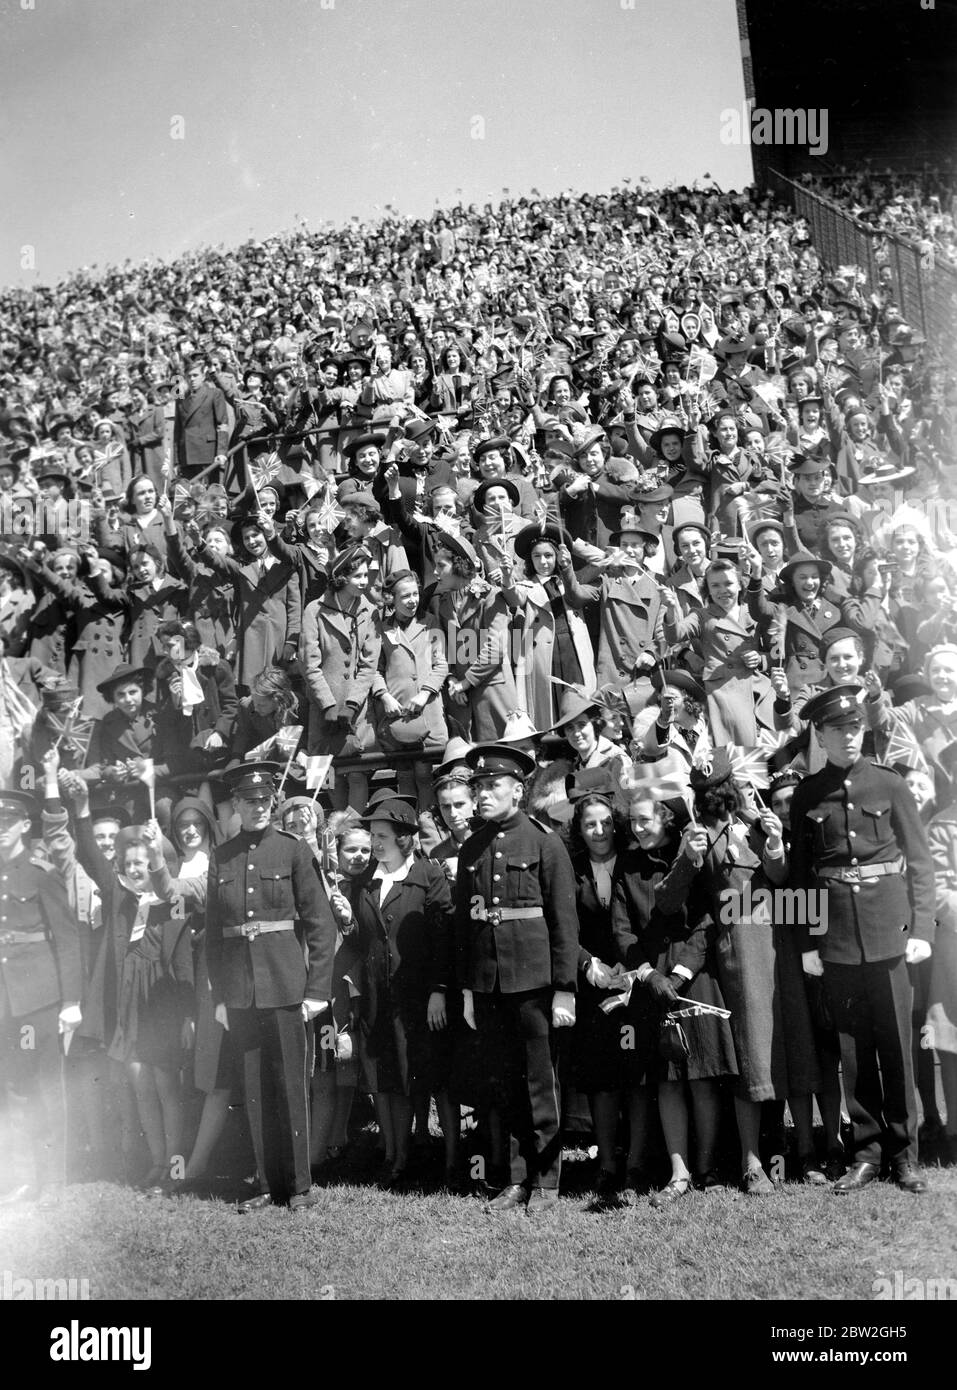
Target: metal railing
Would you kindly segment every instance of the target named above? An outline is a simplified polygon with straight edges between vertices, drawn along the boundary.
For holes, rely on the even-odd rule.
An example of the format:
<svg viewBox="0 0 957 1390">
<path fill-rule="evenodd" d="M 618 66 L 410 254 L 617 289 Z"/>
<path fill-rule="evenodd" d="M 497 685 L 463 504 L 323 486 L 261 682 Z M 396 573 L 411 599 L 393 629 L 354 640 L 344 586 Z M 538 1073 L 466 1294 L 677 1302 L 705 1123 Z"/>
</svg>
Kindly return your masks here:
<svg viewBox="0 0 957 1390">
<path fill-rule="evenodd" d="M 767 169 L 767 184 L 775 194 L 791 204 L 796 214 L 808 221 L 813 245 L 829 269 L 833 270 L 840 265 L 857 265 L 866 271 L 870 290 L 877 288 L 881 266 L 891 267 L 896 300 L 907 322 L 921 331 L 933 346 L 946 351 L 957 351 L 957 267 L 940 261 L 925 261 L 918 246 L 892 233 L 874 231 L 844 208 L 773 169 Z"/>
</svg>

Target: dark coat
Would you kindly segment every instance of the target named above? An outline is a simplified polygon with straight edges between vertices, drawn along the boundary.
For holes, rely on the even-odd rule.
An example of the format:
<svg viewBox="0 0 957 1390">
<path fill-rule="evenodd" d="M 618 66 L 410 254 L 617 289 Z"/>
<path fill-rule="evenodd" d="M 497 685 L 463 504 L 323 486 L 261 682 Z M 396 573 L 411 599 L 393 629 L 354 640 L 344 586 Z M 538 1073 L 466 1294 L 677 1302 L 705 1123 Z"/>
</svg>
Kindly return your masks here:
<svg viewBox="0 0 957 1390">
<path fill-rule="evenodd" d="M 0 868 L 0 937 L 5 933 L 43 934 L 38 941 L 5 941 L 0 949 L 0 984 L 6 996 L 11 1017 L 19 1018 L 56 1004 L 78 1003 L 81 999 L 82 981 L 79 936 L 63 882 L 43 858 L 26 850 Z"/>
<path fill-rule="evenodd" d="M 282 1008 L 301 1003 L 304 999 L 331 1000 L 336 927 L 313 857 L 305 843 L 270 826 L 259 835 L 242 832 L 212 852 L 208 876 L 206 919 L 207 960 L 214 999 L 233 1009 Z M 295 930 L 224 939 L 222 929 L 252 920 L 276 921 L 294 919 Z"/>
<path fill-rule="evenodd" d="M 519 810 L 505 822 L 488 822 L 462 845 L 458 863 L 456 891 L 456 949 L 461 985 L 481 993 L 490 993 L 497 988 L 504 994 L 549 988 L 566 991 L 576 990 L 579 958 L 579 931 L 575 903 L 575 876 L 569 856 L 559 838 Z M 496 926 L 487 916 L 499 907 L 539 909 L 535 917 L 503 921 Z"/>
<path fill-rule="evenodd" d="M 405 880 L 394 883 L 380 908 L 379 901 L 380 883 L 371 874 L 364 879 L 354 904 L 360 950 L 364 961 L 365 994 L 363 1000 L 363 1017 L 371 1033 L 381 1009 L 421 1013 L 420 1024 L 424 1024 L 428 997 L 434 991 L 449 991 L 454 983 L 452 891 L 444 871 L 430 859 L 414 859 Z"/>
<path fill-rule="evenodd" d="M 161 659 L 155 670 L 155 716 L 157 735 L 156 743 L 163 763 L 173 776 L 190 772 L 203 773 L 228 761 L 237 711 L 237 697 L 231 670 L 227 664 L 201 649 L 196 673 L 204 693 L 203 701 L 186 717 L 174 701 L 168 685 L 176 669 L 166 656 Z M 206 743 L 211 732 L 219 733 L 223 741 L 223 748 L 206 750 Z"/>
<path fill-rule="evenodd" d="M 189 477 L 213 464 L 217 455 L 226 452 L 228 437 L 227 409 L 225 398 L 220 390 L 205 383 L 198 389 L 176 403 L 174 431 L 174 446 L 177 468 L 182 476 Z"/>
</svg>

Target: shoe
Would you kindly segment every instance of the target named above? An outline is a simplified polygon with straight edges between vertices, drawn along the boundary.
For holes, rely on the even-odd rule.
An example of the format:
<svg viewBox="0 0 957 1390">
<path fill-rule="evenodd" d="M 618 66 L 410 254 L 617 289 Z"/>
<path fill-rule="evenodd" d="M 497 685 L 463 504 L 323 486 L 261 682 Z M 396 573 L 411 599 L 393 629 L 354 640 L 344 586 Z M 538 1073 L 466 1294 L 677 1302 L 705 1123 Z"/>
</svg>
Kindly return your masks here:
<svg viewBox="0 0 957 1390">
<path fill-rule="evenodd" d="M 408 1189 L 411 1179 L 407 1169 L 404 1167 L 400 1169 L 393 1168 L 388 1174 L 383 1176 L 381 1185 L 384 1191 L 400 1192 Z"/>
<path fill-rule="evenodd" d="M 828 1179 L 824 1172 L 815 1155 L 808 1155 L 800 1160 L 802 1178 L 805 1184 L 816 1186 L 827 1186 Z"/>
<path fill-rule="evenodd" d="M 711 1191 L 722 1187 L 725 1185 L 722 1180 L 719 1171 L 713 1167 L 699 1174 L 695 1175 L 694 1182 L 695 1186 L 701 1191 Z"/>
<path fill-rule="evenodd" d="M 595 1192 L 598 1199 L 606 1200 L 616 1197 L 619 1191 L 619 1183 L 616 1173 L 606 1170 L 600 1170 L 595 1186 Z"/>
<path fill-rule="evenodd" d="M 530 1217 L 549 1215 L 557 1211 L 559 1194 L 557 1189 L 547 1189 L 535 1187 L 528 1198 L 527 1211 Z"/>
<path fill-rule="evenodd" d="M 844 1156 L 842 1151 L 833 1151 L 828 1153 L 823 1169 L 824 1174 L 829 1181 L 834 1182 L 843 1177 L 847 1170 Z"/>
<path fill-rule="evenodd" d="M 506 1187 L 492 1200 L 488 1203 L 485 1209 L 490 1214 L 502 1214 L 522 1209 L 527 1206 L 529 1199 L 528 1193 L 524 1186 L 517 1184 L 511 1184 Z"/>
<path fill-rule="evenodd" d="M 916 1166 L 908 1161 L 904 1161 L 894 1164 L 894 1179 L 900 1189 L 917 1195 L 927 1190 L 927 1183 Z"/>
<path fill-rule="evenodd" d="M 651 1207 L 657 1210 L 662 1210 L 673 1204 L 688 1193 L 691 1189 L 691 1181 L 689 1177 L 684 1179 L 672 1179 L 665 1187 L 651 1196 L 650 1201 Z"/>
<path fill-rule="evenodd" d="M 832 1191 L 838 1194 L 843 1195 L 859 1191 L 879 1176 L 879 1169 L 877 1165 L 869 1162 L 858 1162 L 846 1172 L 844 1176 L 833 1185 Z"/>
<path fill-rule="evenodd" d="M 459 1172 L 457 1168 L 453 1167 L 446 1167 L 443 1185 L 443 1190 L 451 1195 L 464 1195 L 468 1189 L 468 1185 Z"/>
<path fill-rule="evenodd" d="M 289 1200 L 288 1207 L 291 1212 L 307 1211 L 317 1206 L 318 1202 L 318 1195 L 311 1190 L 306 1192 L 293 1195 Z"/>
<path fill-rule="evenodd" d="M 773 1195 L 776 1189 L 762 1167 L 748 1169 L 742 1178 L 741 1186 L 744 1193 L 750 1197 Z"/>
<path fill-rule="evenodd" d="M 239 1202 L 237 1208 L 237 1213 L 243 1215 L 254 1214 L 273 1206 L 273 1199 L 269 1193 L 260 1193 Z"/>
<path fill-rule="evenodd" d="M 627 1170 L 625 1186 L 620 1193 L 621 1200 L 630 1205 L 637 1205 L 640 1198 L 648 1195 L 652 1191 L 653 1185 L 647 1171 L 640 1167 L 634 1167 Z"/>
</svg>

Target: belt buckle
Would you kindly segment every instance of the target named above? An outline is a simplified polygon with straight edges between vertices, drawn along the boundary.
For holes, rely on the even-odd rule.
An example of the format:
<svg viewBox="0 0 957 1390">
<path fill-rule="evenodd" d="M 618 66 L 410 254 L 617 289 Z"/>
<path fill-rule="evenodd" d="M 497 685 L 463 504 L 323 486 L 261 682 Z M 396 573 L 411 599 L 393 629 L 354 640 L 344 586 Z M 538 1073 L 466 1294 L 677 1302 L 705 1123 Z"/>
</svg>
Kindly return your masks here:
<svg viewBox="0 0 957 1390">
<path fill-rule="evenodd" d="M 248 940 L 252 941 L 260 934 L 261 928 L 259 921 L 255 921 L 249 923 L 243 924 L 242 929 L 243 936 Z"/>
<path fill-rule="evenodd" d="M 500 911 L 494 909 L 486 912 L 486 919 L 491 925 L 496 926 L 500 925 L 502 921 L 502 916 Z"/>
<path fill-rule="evenodd" d="M 846 866 L 843 870 L 842 877 L 844 881 L 853 884 L 861 884 L 861 875 L 860 866 Z"/>
</svg>

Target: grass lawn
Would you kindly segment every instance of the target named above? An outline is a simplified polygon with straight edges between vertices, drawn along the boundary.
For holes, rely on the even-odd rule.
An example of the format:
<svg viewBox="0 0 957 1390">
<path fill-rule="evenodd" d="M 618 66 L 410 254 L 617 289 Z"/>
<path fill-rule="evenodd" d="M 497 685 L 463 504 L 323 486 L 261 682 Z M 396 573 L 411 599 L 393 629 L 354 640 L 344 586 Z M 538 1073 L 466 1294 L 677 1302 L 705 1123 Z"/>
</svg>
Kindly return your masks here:
<svg viewBox="0 0 957 1390">
<path fill-rule="evenodd" d="M 103 1183 L 71 1186 L 55 1214 L 29 1205 L 0 1212 L 0 1266 L 19 1278 L 87 1278 L 92 1299 L 599 1299 L 871 1300 L 877 1278 L 932 1279 L 957 1275 L 957 1169 L 928 1168 L 930 1191 L 915 1199 L 882 1182 L 853 1197 L 837 1198 L 828 1190 L 787 1185 L 765 1199 L 749 1199 L 730 1189 L 691 1195 L 663 1214 L 646 1206 L 595 1213 L 583 1179 L 584 1163 L 566 1162 L 570 1196 L 562 1198 L 554 1215 L 536 1222 L 520 1214 L 498 1219 L 485 1215 L 480 1200 L 437 1193 L 389 1194 L 371 1186 L 343 1182 L 320 1190 L 318 1207 L 300 1216 L 276 1209 L 242 1219 L 225 1201 L 190 1198 L 147 1200 L 130 1189 Z"/>
</svg>

